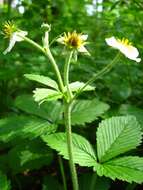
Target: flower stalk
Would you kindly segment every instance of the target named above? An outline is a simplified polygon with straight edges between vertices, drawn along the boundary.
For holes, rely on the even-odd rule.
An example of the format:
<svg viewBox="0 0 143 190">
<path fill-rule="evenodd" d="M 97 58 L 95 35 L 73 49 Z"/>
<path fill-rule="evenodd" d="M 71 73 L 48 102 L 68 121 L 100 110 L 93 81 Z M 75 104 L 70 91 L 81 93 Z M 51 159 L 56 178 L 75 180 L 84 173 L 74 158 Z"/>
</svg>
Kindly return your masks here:
<svg viewBox="0 0 143 190">
<path fill-rule="evenodd" d="M 45 56 L 49 59 L 53 67 L 57 77 L 60 89 L 63 94 L 64 92 L 64 86 L 63 81 L 61 75 L 61 74 L 55 60 L 50 50 L 51 49 L 45 49 L 45 53 L 44 51 Z"/>
<path fill-rule="evenodd" d="M 87 81 L 83 87 L 79 89 L 79 90 L 75 95 L 71 101 L 72 101 L 78 97 L 88 85 L 92 84 L 95 80 L 99 78 L 111 70 L 114 65 L 116 64 L 119 59 L 121 55 L 120 51 L 115 57 L 111 63 L 106 66 L 96 74 L 95 75 L 94 74 L 92 78 Z"/>
<path fill-rule="evenodd" d="M 69 85 L 69 74 L 70 64 L 73 53 L 73 51 L 70 51 L 68 54 L 65 64 L 64 69 L 64 82 L 66 87 L 68 99 L 72 99 L 73 95 Z"/>
<path fill-rule="evenodd" d="M 32 45 L 43 53 L 50 61 L 53 67 L 57 77 L 59 85 L 61 92 L 64 92 L 64 86 L 63 81 L 61 75 L 61 74 L 55 60 L 49 48 L 44 48 L 32 40 L 27 37 L 23 37 L 23 39 Z"/>
</svg>

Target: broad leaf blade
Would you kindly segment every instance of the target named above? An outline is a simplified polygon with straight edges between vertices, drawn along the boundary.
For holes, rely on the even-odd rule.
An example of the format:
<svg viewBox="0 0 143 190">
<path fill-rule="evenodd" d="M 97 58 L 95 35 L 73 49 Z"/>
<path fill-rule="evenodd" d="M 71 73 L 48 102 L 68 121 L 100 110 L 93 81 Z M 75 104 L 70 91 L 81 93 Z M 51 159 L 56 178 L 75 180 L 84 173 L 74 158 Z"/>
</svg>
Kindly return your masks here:
<svg viewBox="0 0 143 190">
<path fill-rule="evenodd" d="M 35 140 L 25 142 L 18 145 L 11 149 L 8 154 L 9 160 L 9 165 L 10 167 L 13 171 L 15 173 L 24 172 L 22 171 L 29 170 L 38 169 L 46 165 L 50 165 L 53 159 L 53 154 L 51 150 L 47 148 L 47 147 L 43 141 L 42 143 L 39 139 L 35 139 Z"/>
<path fill-rule="evenodd" d="M 98 100 L 99 99 L 95 99 L 91 100 L 77 100 L 74 105 L 72 111 L 71 115 L 72 125 L 84 125 L 85 123 L 89 123 L 95 120 L 96 119 L 109 109 L 109 105 L 103 102 Z"/>
<path fill-rule="evenodd" d="M 11 188 L 10 182 L 7 180 L 7 176 L 5 175 L 0 171 L 0 189 L 3 190 L 10 190 Z"/>
<path fill-rule="evenodd" d="M 142 183 L 143 181 L 143 158 L 142 158 L 135 156 L 125 156 L 127 157 L 123 157 L 112 160 L 104 163 L 100 165 L 99 165 L 95 168 L 99 176 L 103 176 L 109 177 L 113 180 L 117 179 L 115 178 L 125 181 L 132 183 L 130 182 Z"/>
<path fill-rule="evenodd" d="M 35 74 L 26 74 L 24 75 L 27 79 L 38 82 L 45 85 L 55 89 L 58 90 L 58 84 L 56 83 L 57 82 L 52 79 L 46 76 Z"/>
<path fill-rule="evenodd" d="M 97 148 L 98 158 L 100 162 L 104 162 L 110 159 L 128 151 L 135 148 L 140 144 L 141 140 L 141 131 L 139 123 L 137 122 L 135 117 L 133 116 L 123 116 L 119 117 L 114 117 L 105 120 L 100 123 L 98 128 L 97 131 Z"/>
<path fill-rule="evenodd" d="M 41 88 L 37 88 L 33 91 L 34 93 L 34 95 L 33 96 L 36 102 L 40 102 L 41 103 L 45 101 L 49 101 L 56 100 L 62 98 L 63 95 L 62 94 L 60 91 L 50 90 L 52 89 Z"/>
<path fill-rule="evenodd" d="M 28 116 L 11 116 L 0 120 L 0 141 L 6 143 L 12 140 L 18 141 L 17 140 L 17 139 L 34 138 L 44 134 L 50 134 L 56 131 L 57 127 L 57 126 L 52 124 L 45 120 L 40 119 Z"/>
<path fill-rule="evenodd" d="M 95 153 L 91 145 L 85 138 L 81 136 L 76 134 L 72 134 L 73 142 L 73 149 L 74 163 L 76 163 L 82 166 L 86 166 L 90 167 L 95 165 L 96 159 Z M 52 135 L 49 135 L 43 136 L 43 140 L 53 149 L 54 149 L 59 152 L 59 154 L 63 156 L 65 159 L 69 159 L 68 155 L 67 146 L 66 134 L 64 133 L 56 133 Z"/>
<path fill-rule="evenodd" d="M 62 109 L 61 102 L 57 101 L 51 101 L 45 102 L 39 106 L 38 103 L 35 102 L 33 97 L 30 95 L 20 95 L 22 96 L 18 96 L 15 101 L 15 106 L 19 109 L 29 114 L 31 114 L 45 119 L 50 121 L 55 122 L 61 119 L 62 117 Z"/>
</svg>

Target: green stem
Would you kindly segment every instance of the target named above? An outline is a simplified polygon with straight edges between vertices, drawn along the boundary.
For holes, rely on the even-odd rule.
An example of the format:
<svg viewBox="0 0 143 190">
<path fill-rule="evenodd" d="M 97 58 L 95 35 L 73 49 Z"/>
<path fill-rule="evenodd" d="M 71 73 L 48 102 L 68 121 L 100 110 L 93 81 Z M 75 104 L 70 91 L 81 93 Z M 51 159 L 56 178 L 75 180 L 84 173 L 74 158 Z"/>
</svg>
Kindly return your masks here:
<svg viewBox="0 0 143 190">
<path fill-rule="evenodd" d="M 49 59 L 51 63 L 52 64 L 55 71 L 56 75 L 58 79 L 60 89 L 64 94 L 64 86 L 63 81 L 61 75 L 61 74 L 55 60 L 50 50 L 51 49 L 46 49 L 45 54 Z"/>
<path fill-rule="evenodd" d="M 61 156 L 58 156 L 60 168 L 62 178 L 63 182 L 64 190 L 67 190 L 66 178 L 65 174 L 62 160 Z"/>
<path fill-rule="evenodd" d="M 111 63 L 106 66 L 100 71 L 96 74 L 90 79 L 87 81 L 83 87 L 79 89 L 79 90 L 75 95 L 71 101 L 72 101 L 78 97 L 88 85 L 92 84 L 94 81 L 102 76 L 106 73 L 109 72 L 117 61 L 118 59 L 119 61 L 120 54 L 121 56 L 120 51 L 115 57 Z"/>
<path fill-rule="evenodd" d="M 73 190 L 78 190 L 78 181 L 77 176 L 76 169 L 73 159 L 73 151 L 72 136 L 71 121 L 71 114 L 72 104 L 66 103 L 65 104 L 64 117 L 65 121 L 66 131 L 67 140 L 67 144 L 69 159 L 69 164 L 72 178 Z"/>
<path fill-rule="evenodd" d="M 44 48 L 37 43 L 30 39 L 31 38 L 21 36 L 19 35 L 22 39 L 23 37 L 23 41 L 24 40 L 35 47 L 39 50 L 45 54 L 45 52 Z"/>
<path fill-rule="evenodd" d="M 73 53 L 73 51 L 70 51 L 68 55 L 65 63 L 64 70 L 64 83 L 67 89 L 67 97 L 66 101 L 64 101 L 65 110 L 64 111 L 64 117 L 66 130 L 67 144 L 68 153 L 69 159 L 69 164 L 71 173 L 73 188 L 73 190 L 78 190 L 78 180 L 77 176 L 76 169 L 73 158 L 73 151 L 72 136 L 71 119 L 71 115 L 72 103 L 68 103 L 72 100 L 73 97 L 72 92 L 69 85 L 69 72 L 70 64 Z"/>
<path fill-rule="evenodd" d="M 73 96 L 69 86 L 69 72 L 70 64 L 73 53 L 73 51 L 71 51 L 67 57 L 66 62 L 64 68 L 64 82 L 67 89 L 67 94 L 70 100 L 71 99 L 72 99 Z"/>
<path fill-rule="evenodd" d="M 41 46 L 32 40 L 26 37 L 23 37 L 21 36 L 23 39 L 35 47 L 43 53 L 44 53 L 44 54 L 50 61 L 53 67 L 57 77 L 59 84 L 60 89 L 63 93 L 64 91 L 64 86 L 63 81 L 61 75 L 61 74 L 57 65 L 49 48 L 46 48 L 46 49 Z"/>
</svg>

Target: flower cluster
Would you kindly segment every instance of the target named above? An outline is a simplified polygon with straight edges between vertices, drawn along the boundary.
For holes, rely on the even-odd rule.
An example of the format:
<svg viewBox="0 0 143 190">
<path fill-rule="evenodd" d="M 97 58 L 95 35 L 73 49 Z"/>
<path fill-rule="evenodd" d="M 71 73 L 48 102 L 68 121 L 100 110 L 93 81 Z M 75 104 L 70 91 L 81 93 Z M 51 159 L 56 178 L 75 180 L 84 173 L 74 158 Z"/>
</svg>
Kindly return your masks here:
<svg viewBox="0 0 143 190">
<path fill-rule="evenodd" d="M 58 38 L 57 41 L 62 44 L 63 44 L 69 49 L 75 52 L 79 52 L 84 53 L 88 55 L 90 55 L 85 46 L 87 43 L 86 41 L 88 37 L 89 36 L 81 33 L 78 33 L 75 31 L 72 32 L 64 33 L 64 35 Z M 139 52 L 138 49 L 131 44 L 128 39 L 123 39 L 125 38 L 121 39 L 123 40 L 117 39 L 113 36 L 109 38 L 107 38 L 105 39 L 106 43 L 110 46 L 114 48 L 119 50 L 122 53 L 128 58 L 137 62 L 141 62 L 141 58 L 137 57 L 139 56 Z M 11 50 L 17 41 L 18 42 L 23 41 L 28 33 L 27 31 L 23 31 L 17 28 L 17 26 L 12 22 L 8 21 L 7 23 L 6 21 L 3 27 L 3 33 L 5 36 L 5 37 L 10 39 L 8 48 L 4 51 L 4 55 L 5 54 L 11 51 Z M 45 36 L 43 39 L 43 45 L 48 48 L 49 47 L 48 42 L 48 34 L 51 29 L 51 26 L 45 23 L 42 26 L 42 28 L 45 28 L 46 32 L 45 31 Z"/>
</svg>

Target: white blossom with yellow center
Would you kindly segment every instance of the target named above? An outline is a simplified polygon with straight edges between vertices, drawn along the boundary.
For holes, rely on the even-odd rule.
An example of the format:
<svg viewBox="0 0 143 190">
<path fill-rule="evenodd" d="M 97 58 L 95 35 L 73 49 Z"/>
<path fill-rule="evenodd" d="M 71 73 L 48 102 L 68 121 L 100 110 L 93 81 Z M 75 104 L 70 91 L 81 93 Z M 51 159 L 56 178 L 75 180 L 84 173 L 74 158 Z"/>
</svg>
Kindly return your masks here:
<svg viewBox="0 0 143 190">
<path fill-rule="evenodd" d="M 71 33 L 69 32 L 66 34 L 65 32 L 64 35 L 57 39 L 58 42 L 65 45 L 66 46 L 70 49 L 74 50 L 78 50 L 77 51 L 82 53 L 89 54 L 89 53 L 85 47 L 83 46 L 87 43 L 86 41 L 88 37 L 88 35 L 84 35 L 80 33 L 78 33 L 75 31 Z"/>
<path fill-rule="evenodd" d="M 114 48 L 119 50 L 121 52 L 128 58 L 137 62 L 140 62 L 141 60 L 142 59 L 137 56 L 139 56 L 139 52 L 137 48 L 131 45 L 131 44 L 128 39 L 121 39 L 123 40 L 117 39 L 113 36 L 114 37 L 106 38 L 105 40 L 108 45 Z"/>
<path fill-rule="evenodd" d="M 2 53 L 6 54 L 11 51 L 11 50 L 14 46 L 16 42 L 19 42 L 25 40 L 23 39 L 28 33 L 27 31 L 23 31 L 18 29 L 17 28 L 12 22 L 9 21 L 4 24 L 3 35 L 4 33 L 5 37 L 11 39 L 9 40 L 9 44 L 8 48 Z"/>
</svg>

